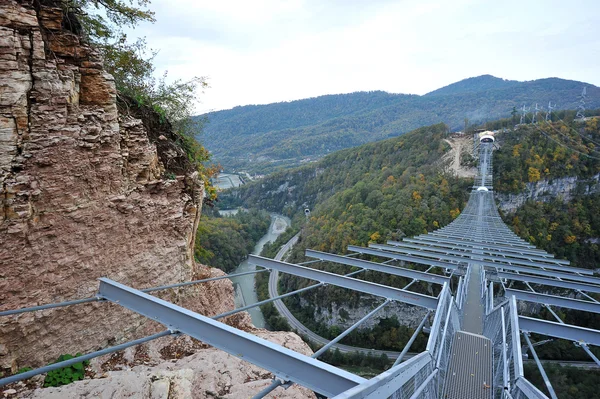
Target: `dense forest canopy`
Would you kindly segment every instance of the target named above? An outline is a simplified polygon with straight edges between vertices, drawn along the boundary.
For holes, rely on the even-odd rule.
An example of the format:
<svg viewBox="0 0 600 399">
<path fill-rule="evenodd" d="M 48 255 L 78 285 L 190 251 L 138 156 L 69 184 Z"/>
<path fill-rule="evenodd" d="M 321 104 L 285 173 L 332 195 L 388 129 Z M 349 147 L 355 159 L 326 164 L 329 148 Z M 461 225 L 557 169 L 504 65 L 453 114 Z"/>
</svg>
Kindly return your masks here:
<svg viewBox="0 0 600 399">
<path fill-rule="evenodd" d="M 208 120 L 202 141 L 226 170 L 241 169 L 262 174 L 316 159 L 341 149 L 400 135 L 419 127 L 441 122 L 448 124 L 452 130 L 464 129 L 465 119 L 471 124 L 509 116 L 512 110 L 538 103 L 543 107 L 550 101 L 557 103 L 559 109 L 576 108 L 583 87 L 588 86 L 587 108 L 600 108 L 600 88 L 580 82 L 553 78 L 524 82 L 508 81 L 488 75 L 478 77 L 466 79 L 422 96 L 384 93 L 380 91 L 323 96 L 309 99 L 263 105 L 251 105 L 205 114 L 200 117 Z"/>
</svg>

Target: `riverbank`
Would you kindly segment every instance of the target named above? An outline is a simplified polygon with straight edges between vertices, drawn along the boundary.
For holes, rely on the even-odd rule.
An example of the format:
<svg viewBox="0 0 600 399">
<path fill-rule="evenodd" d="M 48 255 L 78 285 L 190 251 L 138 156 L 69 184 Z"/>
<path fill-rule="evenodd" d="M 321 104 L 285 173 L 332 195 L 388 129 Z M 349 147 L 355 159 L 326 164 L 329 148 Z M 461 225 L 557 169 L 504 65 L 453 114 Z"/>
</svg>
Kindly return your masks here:
<svg viewBox="0 0 600 399">
<path fill-rule="evenodd" d="M 231 279 L 234 284 L 235 290 L 235 303 L 237 308 L 258 302 L 255 284 L 255 274 L 234 277 Z M 271 214 L 271 223 L 267 232 L 257 243 L 251 254 L 259 255 L 266 244 L 275 241 L 291 224 L 291 220 L 287 217 L 277 214 Z M 253 324 L 257 327 L 261 328 L 265 328 L 265 321 L 259 307 L 255 307 L 248 311 L 252 319 Z M 255 266 L 250 264 L 245 260 L 231 273 L 234 274 L 256 270 Z"/>
</svg>

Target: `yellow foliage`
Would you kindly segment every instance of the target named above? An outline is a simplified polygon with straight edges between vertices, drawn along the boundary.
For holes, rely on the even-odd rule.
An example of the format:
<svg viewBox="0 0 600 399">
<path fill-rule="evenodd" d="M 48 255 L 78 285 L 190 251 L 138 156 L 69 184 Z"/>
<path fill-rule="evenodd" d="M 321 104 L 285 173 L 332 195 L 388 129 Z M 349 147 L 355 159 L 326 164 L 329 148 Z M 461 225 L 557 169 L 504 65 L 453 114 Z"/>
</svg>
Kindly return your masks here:
<svg viewBox="0 0 600 399">
<path fill-rule="evenodd" d="M 378 242 L 378 241 L 381 237 L 380 233 L 377 231 L 370 235 L 370 242 Z"/>
<path fill-rule="evenodd" d="M 413 191 L 412 196 L 413 200 L 419 202 L 417 201 L 421 201 L 422 198 L 419 192 L 417 191 Z"/>
<path fill-rule="evenodd" d="M 454 219 L 460 215 L 460 210 L 457 208 L 450 210 L 450 214 L 453 219 Z"/>
<path fill-rule="evenodd" d="M 560 225 L 556 222 L 552 222 L 549 229 L 551 231 L 555 231 L 559 226 Z"/>
<path fill-rule="evenodd" d="M 531 167 L 529 167 L 528 172 L 528 178 L 529 182 L 536 182 L 540 180 L 541 176 L 540 172 L 537 168 Z"/>
<path fill-rule="evenodd" d="M 566 244 L 573 244 L 576 240 L 576 236 L 572 235 L 569 235 L 565 236 L 564 240 Z"/>
<path fill-rule="evenodd" d="M 439 228 L 439 224 L 438 221 L 433 221 L 433 225 L 435 228 Z"/>
<path fill-rule="evenodd" d="M 522 145 L 520 144 L 516 144 L 518 145 L 513 146 L 512 153 L 513 157 L 517 157 L 520 156 L 520 150 L 522 147 Z"/>
</svg>

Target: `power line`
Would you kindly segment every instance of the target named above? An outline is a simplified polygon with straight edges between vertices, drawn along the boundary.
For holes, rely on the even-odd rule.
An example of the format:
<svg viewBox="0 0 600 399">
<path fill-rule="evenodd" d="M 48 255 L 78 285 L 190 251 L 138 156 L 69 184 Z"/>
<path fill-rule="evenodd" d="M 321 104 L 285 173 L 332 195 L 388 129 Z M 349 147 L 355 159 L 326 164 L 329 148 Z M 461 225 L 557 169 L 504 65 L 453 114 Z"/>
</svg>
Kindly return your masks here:
<svg viewBox="0 0 600 399">
<path fill-rule="evenodd" d="M 599 160 L 600 160 L 600 157 L 596 157 L 585 153 L 570 147 L 564 143 L 562 143 L 559 141 L 555 139 L 548 134 L 542 130 L 541 130 L 537 124 L 534 124 L 535 128 L 543 135 L 557 144 L 566 148 L 567 149 L 587 157 L 592 159 Z"/>
</svg>

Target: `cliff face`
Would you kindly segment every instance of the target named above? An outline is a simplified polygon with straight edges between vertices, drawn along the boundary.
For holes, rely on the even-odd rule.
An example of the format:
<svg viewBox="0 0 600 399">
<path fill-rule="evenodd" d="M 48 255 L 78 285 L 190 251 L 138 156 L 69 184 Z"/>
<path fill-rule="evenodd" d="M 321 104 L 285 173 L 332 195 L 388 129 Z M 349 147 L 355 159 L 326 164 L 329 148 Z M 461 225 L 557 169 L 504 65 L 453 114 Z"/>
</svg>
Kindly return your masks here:
<svg viewBox="0 0 600 399">
<path fill-rule="evenodd" d="M 193 241 L 203 197 L 203 185 L 185 164 L 185 155 L 173 143 L 174 135 L 167 130 L 158 134 L 147 129 L 147 123 L 118 111 L 115 86 L 111 76 L 104 71 L 99 54 L 76 35 L 63 28 L 63 17 L 60 9 L 40 5 L 32 0 L 5 0 L 0 2 L 0 309 L 4 310 L 93 296 L 98 288 L 97 278 L 104 276 L 137 288 L 174 283 L 213 273 L 193 263 Z M 55 359 L 59 354 L 91 351 L 107 344 L 140 335 L 152 329 L 143 317 L 122 310 L 109 304 L 97 303 L 0 318 L 0 367 L 34 366 Z M 231 307 L 231 283 L 224 282 L 169 293 L 167 299 L 202 313 L 211 314 Z"/>
<path fill-rule="evenodd" d="M 575 192 L 586 195 L 595 193 L 600 191 L 600 173 L 588 179 L 581 179 L 575 176 L 554 179 L 550 181 L 546 180 L 541 180 L 534 183 L 527 183 L 526 188 L 523 193 L 515 194 L 507 194 L 495 193 L 495 198 L 501 211 L 508 213 L 513 213 L 528 200 L 547 202 L 555 198 L 562 198 L 564 202 L 571 200 Z"/>
</svg>

